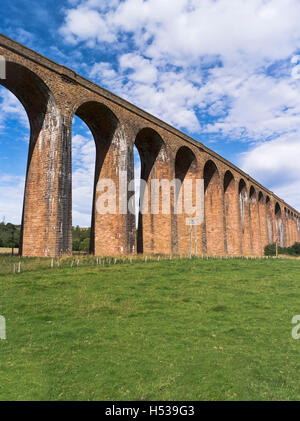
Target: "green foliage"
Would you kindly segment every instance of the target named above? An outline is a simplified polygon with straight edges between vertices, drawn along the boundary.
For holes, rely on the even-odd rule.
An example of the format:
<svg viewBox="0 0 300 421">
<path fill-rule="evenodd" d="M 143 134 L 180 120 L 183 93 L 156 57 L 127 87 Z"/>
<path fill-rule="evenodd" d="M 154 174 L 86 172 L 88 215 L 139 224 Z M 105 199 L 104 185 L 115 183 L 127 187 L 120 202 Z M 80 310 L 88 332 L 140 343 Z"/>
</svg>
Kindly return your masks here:
<svg viewBox="0 0 300 421">
<path fill-rule="evenodd" d="M 0 225 L 0 247 L 11 248 L 19 248 L 21 226 L 15 225 L 11 223 L 7 223 L 1 222 Z M 90 240 L 91 230 L 90 228 L 81 228 L 78 226 L 72 228 L 72 247 L 73 251 L 77 252 L 81 252 L 88 253 Z"/>
<path fill-rule="evenodd" d="M 89 245 L 90 241 L 91 229 L 89 228 L 81 228 L 78 226 L 72 228 L 72 247 L 73 251 L 78 252 L 89 252 Z"/>
<path fill-rule="evenodd" d="M 90 248 L 90 238 L 85 238 L 85 239 L 81 241 L 80 246 L 80 251 L 88 253 Z"/>
<path fill-rule="evenodd" d="M 293 246 L 287 247 L 286 248 L 278 246 L 278 254 L 281 255 L 300 256 L 300 243 L 296 242 Z M 265 246 L 264 250 L 264 254 L 267 256 L 275 256 L 276 254 L 276 244 L 274 243 L 266 246 Z"/>
<path fill-rule="evenodd" d="M 2 222 L 0 224 L 0 247 L 13 248 L 17 248 L 19 247 L 20 237 L 20 231 L 21 227 L 17 225 L 10 223 L 4 224 L 6 223 Z"/>
<path fill-rule="evenodd" d="M 276 245 L 274 242 L 273 244 L 269 244 L 265 246 L 264 251 L 264 255 L 267 256 L 275 256 L 276 254 Z"/>
<path fill-rule="evenodd" d="M 123 401 L 138 400 L 204 400 L 274 401 L 299 400 L 300 342 L 291 338 L 292 317 L 299 312 L 300 285 L 299 280 L 299 261 L 290 259 L 266 260 L 180 260 L 101 266 L 58 268 L 48 269 L 0 276 L 0 313 L 7 319 L 7 341 L 0 341 L 0 400 L 52 401 L 87 400 Z"/>
<path fill-rule="evenodd" d="M 294 250 L 295 255 L 300 256 L 300 242 L 296 242 L 292 247 L 293 247 L 293 252 Z"/>
</svg>

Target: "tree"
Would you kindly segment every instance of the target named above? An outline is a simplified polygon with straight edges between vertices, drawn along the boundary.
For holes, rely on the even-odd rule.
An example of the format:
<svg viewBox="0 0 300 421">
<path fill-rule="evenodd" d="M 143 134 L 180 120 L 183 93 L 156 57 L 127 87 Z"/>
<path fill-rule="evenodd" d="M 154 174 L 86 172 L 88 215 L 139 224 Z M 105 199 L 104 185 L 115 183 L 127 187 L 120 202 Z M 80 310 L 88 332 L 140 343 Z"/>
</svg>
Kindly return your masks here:
<svg viewBox="0 0 300 421">
<path fill-rule="evenodd" d="M 90 240 L 89 238 L 85 238 L 80 244 L 80 251 L 84 252 L 89 253 L 90 247 Z"/>
</svg>

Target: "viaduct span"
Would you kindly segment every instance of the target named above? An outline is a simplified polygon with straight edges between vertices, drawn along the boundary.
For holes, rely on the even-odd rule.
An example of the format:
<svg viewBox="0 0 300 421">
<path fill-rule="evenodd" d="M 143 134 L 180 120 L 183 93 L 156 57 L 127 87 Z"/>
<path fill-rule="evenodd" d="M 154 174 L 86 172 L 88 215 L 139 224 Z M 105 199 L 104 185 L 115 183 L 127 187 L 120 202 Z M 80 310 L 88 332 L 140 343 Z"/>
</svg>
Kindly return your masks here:
<svg viewBox="0 0 300 421">
<path fill-rule="evenodd" d="M 135 144 L 140 154 L 142 171 L 141 178 L 147 181 L 151 179 L 204 179 L 204 223 L 193 228 L 197 231 L 197 253 L 216 255 L 262 255 L 265 244 L 277 241 L 282 246 L 288 246 L 300 240 L 300 214 L 270 191 L 232 164 L 205 146 L 144 111 L 80 76 L 73 71 L 48 59 L 3 35 L 0 35 L 0 55 L 6 59 L 6 79 L 0 79 L 0 84 L 10 90 L 23 104 L 30 122 L 30 138 L 23 211 L 20 253 L 25 256 L 59 256 L 72 253 L 72 176 L 71 133 L 73 116 L 77 115 L 88 125 L 94 137 L 96 148 L 96 157 L 93 204 L 91 250 L 98 255 L 115 255 L 139 252 L 173 254 L 187 254 L 190 250 L 190 227 L 186 225 L 186 215 L 175 214 L 173 206 L 169 215 L 160 213 L 139 216 L 139 229 L 136 237 L 135 216 L 117 209 L 116 215 L 96 213 L 97 191 L 96 186 L 99 180 L 109 178 L 115 181 L 118 194 L 122 188 L 119 178 L 119 170 L 127 171 L 128 181 L 134 178 L 133 148 Z"/>
</svg>

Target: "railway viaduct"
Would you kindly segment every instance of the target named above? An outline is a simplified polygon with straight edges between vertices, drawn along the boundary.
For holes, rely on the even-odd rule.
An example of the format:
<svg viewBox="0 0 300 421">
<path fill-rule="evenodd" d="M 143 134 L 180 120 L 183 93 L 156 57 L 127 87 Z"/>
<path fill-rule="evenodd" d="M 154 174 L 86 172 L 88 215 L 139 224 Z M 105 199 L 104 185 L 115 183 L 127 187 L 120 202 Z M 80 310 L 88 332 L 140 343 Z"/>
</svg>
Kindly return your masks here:
<svg viewBox="0 0 300 421">
<path fill-rule="evenodd" d="M 186 215 L 175 214 L 173 204 L 170 214 L 148 214 L 139 216 L 139 229 L 136 237 L 135 216 L 118 208 L 116 214 L 97 214 L 96 209 L 98 191 L 96 187 L 99 180 L 109 178 L 115 181 L 117 194 L 123 189 L 118 174 L 120 169 L 127 172 L 128 181 L 134 178 L 133 148 L 135 144 L 140 154 L 142 171 L 141 178 L 147 181 L 151 179 L 204 179 L 204 222 L 196 227 L 198 241 L 196 253 L 215 255 L 262 255 L 265 245 L 276 241 L 283 246 L 288 246 L 300 240 L 300 215 L 297 211 L 238 168 L 205 146 L 160 120 L 84 78 L 67 68 L 52 61 L 5 36 L 0 34 L 0 54 L 6 60 L 6 79 L 0 79 L 0 83 L 14 94 L 24 106 L 30 122 L 30 139 L 24 199 L 20 249 L 23 256 L 59 256 L 72 253 L 72 177 L 71 134 L 73 116 L 77 115 L 87 124 L 93 135 L 96 147 L 96 157 L 93 202 L 91 250 L 97 255 L 115 255 L 137 253 L 189 254 L 190 248 L 190 227 L 186 225 Z"/>
</svg>

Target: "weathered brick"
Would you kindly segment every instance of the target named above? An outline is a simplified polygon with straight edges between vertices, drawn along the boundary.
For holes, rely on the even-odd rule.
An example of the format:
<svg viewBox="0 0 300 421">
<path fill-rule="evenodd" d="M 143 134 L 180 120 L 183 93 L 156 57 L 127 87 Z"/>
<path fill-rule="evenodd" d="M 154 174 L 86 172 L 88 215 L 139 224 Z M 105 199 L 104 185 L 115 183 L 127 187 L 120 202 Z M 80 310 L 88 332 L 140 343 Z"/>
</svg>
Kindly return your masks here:
<svg viewBox="0 0 300 421">
<path fill-rule="evenodd" d="M 72 122 L 74 115 L 79 116 L 90 128 L 96 144 L 96 160 L 94 186 L 91 251 L 97 254 L 113 255 L 134 253 L 140 251 L 147 253 L 175 253 L 188 254 L 190 250 L 190 227 L 186 225 L 186 214 L 174 215 L 174 192 L 171 193 L 171 215 L 143 215 L 140 222 L 139 238 L 136 242 L 135 220 L 133 215 L 120 213 L 117 202 L 117 215 L 101 215 L 96 212 L 96 205 L 99 194 L 96 190 L 97 182 L 104 178 L 112 178 L 119 194 L 119 169 L 127 170 L 129 180 L 133 179 L 133 145 L 137 146 L 141 157 L 142 177 L 147 181 L 155 178 L 172 180 L 176 177 L 183 180 L 205 179 L 205 219 L 203 225 L 197 227 L 197 254 L 261 255 L 265 245 L 280 237 L 281 243 L 288 246 L 300 240 L 300 216 L 298 212 L 248 175 L 201 143 L 194 140 L 153 116 L 80 76 L 71 70 L 48 59 L 0 34 L 0 53 L 7 60 L 7 78 L 0 83 L 16 95 L 25 107 L 29 119 L 31 130 L 22 224 L 21 253 L 26 256 L 58 256 L 72 253 L 72 158 L 71 154 Z"/>
</svg>

